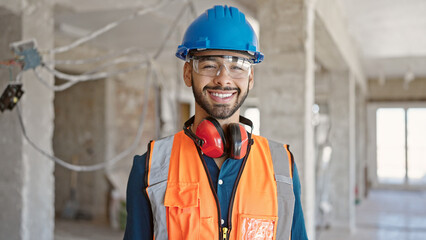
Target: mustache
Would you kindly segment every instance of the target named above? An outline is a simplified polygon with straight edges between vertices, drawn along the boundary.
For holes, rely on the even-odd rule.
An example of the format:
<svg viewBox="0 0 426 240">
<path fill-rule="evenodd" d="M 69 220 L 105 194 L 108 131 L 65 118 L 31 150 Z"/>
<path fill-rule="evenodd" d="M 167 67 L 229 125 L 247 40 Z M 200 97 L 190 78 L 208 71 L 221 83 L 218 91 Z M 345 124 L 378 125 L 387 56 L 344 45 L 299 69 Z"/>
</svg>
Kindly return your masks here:
<svg viewBox="0 0 426 240">
<path fill-rule="evenodd" d="M 210 90 L 215 90 L 230 91 L 236 90 L 239 94 L 241 91 L 241 89 L 237 88 L 226 87 L 216 86 L 213 87 L 209 86 L 205 86 L 203 89 L 203 91 Z"/>
</svg>

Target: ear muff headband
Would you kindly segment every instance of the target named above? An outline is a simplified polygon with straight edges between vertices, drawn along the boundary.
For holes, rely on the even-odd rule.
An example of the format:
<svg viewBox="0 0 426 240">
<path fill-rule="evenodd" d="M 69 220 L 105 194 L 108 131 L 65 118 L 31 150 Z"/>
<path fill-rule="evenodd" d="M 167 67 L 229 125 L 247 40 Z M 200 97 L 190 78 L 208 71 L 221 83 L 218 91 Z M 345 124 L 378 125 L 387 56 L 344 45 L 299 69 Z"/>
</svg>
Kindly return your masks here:
<svg viewBox="0 0 426 240">
<path fill-rule="evenodd" d="M 185 134 L 193 140 L 198 147 L 201 147 L 204 143 L 204 141 L 202 139 L 198 137 L 192 132 L 190 128 L 194 121 L 195 117 L 196 116 L 193 116 L 185 122 L 184 125 L 183 129 Z"/>
</svg>

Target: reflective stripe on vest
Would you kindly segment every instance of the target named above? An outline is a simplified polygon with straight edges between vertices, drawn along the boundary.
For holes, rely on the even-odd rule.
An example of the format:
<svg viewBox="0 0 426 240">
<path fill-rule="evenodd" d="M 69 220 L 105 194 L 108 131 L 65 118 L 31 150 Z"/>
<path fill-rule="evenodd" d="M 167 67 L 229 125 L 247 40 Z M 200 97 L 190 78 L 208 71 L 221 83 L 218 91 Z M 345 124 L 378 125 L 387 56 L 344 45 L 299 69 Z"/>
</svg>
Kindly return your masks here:
<svg viewBox="0 0 426 240">
<path fill-rule="evenodd" d="M 200 239 L 219 239 L 219 219 L 215 195 L 210 188 L 209 179 L 202 161 L 192 140 L 181 131 L 174 136 L 151 142 L 147 157 L 147 193 L 152 206 L 155 239 L 179 239 Z M 266 139 L 258 136 L 253 136 L 255 142 L 251 149 L 239 181 L 232 207 L 231 222 L 232 228 L 228 239 L 254 239 L 250 234 L 264 234 L 264 238 L 255 239 L 290 239 L 294 205 L 294 195 L 292 187 L 291 156 L 287 146 Z"/>
<path fill-rule="evenodd" d="M 174 136 L 170 136 L 162 139 L 157 142 L 152 141 L 149 145 L 147 159 L 146 178 L 147 187 L 146 191 L 150 201 L 153 215 L 154 238 L 159 240 L 168 239 L 166 220 L 166 209 L 164 205 L 164 198 L 167 185 L 167 181 L 171 151 L 172 149 Z"/>
</svg>

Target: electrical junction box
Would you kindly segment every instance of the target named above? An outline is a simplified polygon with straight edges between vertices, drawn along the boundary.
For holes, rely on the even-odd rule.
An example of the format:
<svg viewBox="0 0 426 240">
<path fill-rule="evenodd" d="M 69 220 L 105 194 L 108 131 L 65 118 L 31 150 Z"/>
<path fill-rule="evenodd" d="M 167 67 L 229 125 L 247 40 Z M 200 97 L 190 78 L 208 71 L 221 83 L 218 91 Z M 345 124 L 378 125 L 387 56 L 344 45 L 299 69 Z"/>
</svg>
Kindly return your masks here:
<svg viewBox="0 0 426 240">
<path fill-rule="evenodd" d="M 22 84 L 9 84 L 4 91 L 0 98 L 0 111 L 2 112 L 7 109 L 12 110 L 22 96 L 24 92 L 21 88 L 22 88 Z"/>
<path fill-rule="evenodd" d="M 37 44 L 35 39 L 30 39 L 32 40 L 28 40 L 16 42 L 10 44 L 10 48 L 14 51 L 14 53 L 20 57 L 20 60 L 24 62 L 23 66 L 23 70 L 34 69 L 38 66 L 41 65 L 41 57 L 37 49 Z"/>
</svg>

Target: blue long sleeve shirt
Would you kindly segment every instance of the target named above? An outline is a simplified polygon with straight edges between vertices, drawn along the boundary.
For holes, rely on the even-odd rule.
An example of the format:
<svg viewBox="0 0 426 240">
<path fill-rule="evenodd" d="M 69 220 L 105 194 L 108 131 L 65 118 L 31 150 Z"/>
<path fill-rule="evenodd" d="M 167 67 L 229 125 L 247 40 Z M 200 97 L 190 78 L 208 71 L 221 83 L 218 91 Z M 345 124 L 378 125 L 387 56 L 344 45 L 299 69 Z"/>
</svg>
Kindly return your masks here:
<svg viewBox="0 0 426 240">
<path fill-rule="evenodd" d="M 145 192 L 145 172 L 146 154 L 140 156 L 135 156 L 132 169 L 129 178 L 127 188 L 127 223 L 124 238 L 126 240 L 153 240 L 153 224 L 151 207 Z M 217 193 L 223 219 L 221 219 L 222 226 L 228 226 L 228 209 L 234 184 L 238 174 L 242 161 L 229 158 L 225 160 L 220 170 L 213 159 L 204 155 L 208 170 Z M 293 189 L 295 197 L 295 202 L 293 220 L 291 232 L 291 239 L 296 240 L 303 240 L 308 239 L 307 237 L 300 197 L 301 191 L 300 181 L 295 163 L 293 166 Z"/>
</svg>

